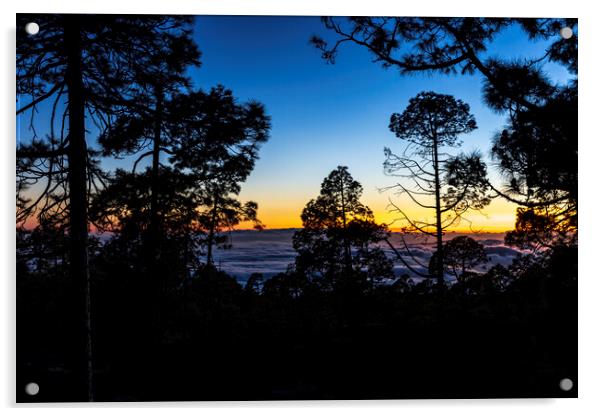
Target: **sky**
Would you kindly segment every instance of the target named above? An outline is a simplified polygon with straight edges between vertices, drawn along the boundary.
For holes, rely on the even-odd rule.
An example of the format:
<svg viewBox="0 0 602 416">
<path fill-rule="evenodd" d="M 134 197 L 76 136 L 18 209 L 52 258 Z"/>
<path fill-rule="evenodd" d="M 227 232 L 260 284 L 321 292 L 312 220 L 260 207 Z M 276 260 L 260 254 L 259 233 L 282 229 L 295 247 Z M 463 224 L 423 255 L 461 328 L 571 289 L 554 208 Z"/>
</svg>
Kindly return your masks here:
<svg viewBox="0 0 602 416">
<path fill-rule="evenodd" d="M 269 141 L 263 145 L 255 168 L 242 187 L 241 201 L 253 200 L 259 204 L 259 217 L 268 229 L 301 227 L 300 214 L 305 204 L 319 194 L 321 181 L 339 165 L 347 166 L 352 176 L 364 186 L 362 201 L 372 209 L 378 222 L 389 223 L 394 230 L 400 226 L 399 215 L 389 210 L 389 200 L 393 201 L 415 219 L 430 219 L 432 213 L 416 207 L 408 198 L 381 189 L 396 184 L 398 180 L 383 173 L 384 146 L 401 153 L 404 144 L 388 129 L 390 114 L 403 111 L 409 99 L 424 90 L 453 95 L 469 104 L 479 129 L 462 137 L 464 153 L 479 149 L 488 162 L 491 137 L 504 126 L 505 116 L 494 113 L 481 102 L 481 76 L 458 75 L 454 76 L 418 74 L 401 76 L 394 68 L 384 69 L 361 47 L 347 45 L 341 49 L 335 65 L 327 64 L 308 40 L 314 33 L 327 39 L 332 36 L 322 25 L 318 17 L 254 16 L 198 16 L 195 21 L 193 35 L 202 53 L 201 67 L 189 70 L 194 86 L 207 89 L 220 83 L 231 90 L 241 103 L 251 99 L 264 103 L 272 123 Z M 472 231 L 498 232 L 514 228 L 515 206 L 497 198 L 482 212 L 466 216 L 472 223 Z M 498 36 L 488 50 L 489 54 L 512 58 L 539 56 L 545 51 L 545 44 L 530 42 L 518 28 L 510 28 Z M 137 155 L 118 160 L 103 160 L 103 167 L 112 170 L 120 166 L 130 169 Z M 552 64 L 545 68 L 550 78 L 559 82 L 565 82 L 569 74 L 562 68 Z M 27 120 L 18 121 L 17 139 L 25 135 Z M 491 180 L 497 184 L 499 179 L 494 166 L 489 166 Z M 467 221 L 458 226 L 457 231 L 466 231 L 468 225 Z"/>
<path fill-rule="evenodd" d="M 374 211 L 376 220 L 397 226 L 399 215 L 389 210 L 389 198 L 416 218 L 427 218 L 432 214 L 416 207 L 407 198 L 378 190 L 397 183 L 398 179 L 386 176 L 383 171 L 383 147 L 400 152 L 404 145 L 388 128 L 390 115 L 395 112 L 402 112 L 411 97 L 424 90 L 453 95 L 469 104 L 478 124 L 478 130 L 463 137 L 462 151 L 480 150 L 489 162 L 490 138 L 503 127 L 505 116 L 494 113 L 481 102 L 481 76 L 412 75 L 403 77 L 393 68 L 385 69 L 371 61 L 370 55 L 363 48 L 351 45 L 342 48 L 334 65 L 327 64 L 308 40 L 313 33 L 328 38 L 330 34 L 317 17 L 229 16 L 201 16 L 196 19 L 194 36 L 202 52 L 202 67 L 190 72 L 195 84 L 207 88 L 220 83 L 230 88 L 241 101 L 254 99 L 263 103 L 272 119 L 270 141 L 263 146 L 256 167 L 244 185 L 240 198 L 258 202 L 260 218 L 270 228 L 301 227 L 300 213 L 307 202 L 318 195 L 323 178 L 339 165 L 348 166 L 350 174 L 364 186 L 362 201 Z M 473 230 L 495 232 L 513 229 L 516 206 L 497 199 L 484 212 L 469 215 Z M 487 53 L 513 58 L 541 55 L 546 45 L 528 41 L 517 27 L 501 33 Z M 551 78 L 561 82 L 569 76 L 563 68 L 549 64 L 546 69 Z M 498 180 L 494 166 L 489 166 L 490 174 L 494 182 Z M 468 227 L 466 221 L 458 226 L 459 231 Z"/>
</svg>

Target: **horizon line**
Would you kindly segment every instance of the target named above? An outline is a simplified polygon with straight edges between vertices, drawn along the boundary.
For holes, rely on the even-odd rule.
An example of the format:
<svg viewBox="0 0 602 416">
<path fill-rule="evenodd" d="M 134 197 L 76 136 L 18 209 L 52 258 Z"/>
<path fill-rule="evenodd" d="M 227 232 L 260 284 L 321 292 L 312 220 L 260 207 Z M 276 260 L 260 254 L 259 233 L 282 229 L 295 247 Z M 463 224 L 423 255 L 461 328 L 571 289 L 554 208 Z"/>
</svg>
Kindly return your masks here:
<svg viewBox="0 0 602 416">
<path fill-rule="evenodd" d="M 456 229 L 444 232 L 443 234 L 454 234 L 452 233 L 461 234 L 495 234 L 506 233 L 512 231 L 512 229 L 505 229 L 497 231 L 478 231 L 462 229 Z M 293 230 L 300 230 L 304 227 L 282 227 L 272 228 L 266 227 L 260 230 L 250 227 L 248 228 L 236 228 L 228 231 L 254 231 L 258 232 L 267 231 Z M 401 233 L 401 231 L 391 230 L 393 229 L 387 229 L 393 233 Z M 420 234 L 416 232 L 415 234 Z"/>
</svg>

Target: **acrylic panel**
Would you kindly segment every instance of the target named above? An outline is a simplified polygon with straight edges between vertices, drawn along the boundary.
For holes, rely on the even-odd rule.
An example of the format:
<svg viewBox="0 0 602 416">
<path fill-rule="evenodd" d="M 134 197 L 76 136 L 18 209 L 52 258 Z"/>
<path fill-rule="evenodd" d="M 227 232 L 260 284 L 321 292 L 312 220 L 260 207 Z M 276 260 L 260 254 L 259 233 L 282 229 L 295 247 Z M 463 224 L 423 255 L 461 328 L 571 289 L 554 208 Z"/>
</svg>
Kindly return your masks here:
<svg viewBox="0 0 602 416">
<path fill-rule="evenodd" d="M 506 398 L 577 397 L 577 20 L 568 18 L 353 17 L 18 14 L 16 50 L 17 122 L 16 174 L 17 402 Z"/>
</svg>

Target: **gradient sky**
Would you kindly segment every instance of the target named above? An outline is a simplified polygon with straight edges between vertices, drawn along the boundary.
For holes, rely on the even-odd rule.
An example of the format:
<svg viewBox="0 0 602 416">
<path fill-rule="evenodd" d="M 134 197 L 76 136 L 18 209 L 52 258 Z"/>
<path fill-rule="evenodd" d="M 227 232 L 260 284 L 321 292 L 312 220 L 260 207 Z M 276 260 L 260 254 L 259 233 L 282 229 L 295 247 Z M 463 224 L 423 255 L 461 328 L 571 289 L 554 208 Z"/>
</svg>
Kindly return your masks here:
<svg viewBox="0 0 602 416">
<path fill-rule="evenodd" d="M 300 227 L 299 215 L 307 201 L 318 194 L 323 178 L 339 165 L 349 166 L 350 174 L 364 186 L 363 202 L 372 208 L 378 221 L 390 223 L 399 216 L 388 211 L 388 199 L 392 198 L 411 214 L 419 218 L 427 218 L 431 213 L 414 207 L 411 201 L 378 189 L 396 183 L 397 179 L 385 176 L 382 168 L 384 146 L 390 147 L 393 151 L 402 149 L 402 142 L 387 129 L 391 112 L 402 112 L 411 97 L 426 89 L 456 96 L 469 104 L 477 120 L 478 130 L 464 137 L 462 151 L 481 150 L 487 159 L 491 136 L 504 125 L 504 117 L 494 113 L 481 103 L 481 76 L 460 76 L 426 75 L 401 76 L 394 68 L 386 69 L 372 62 L 369 54 L 363 48 L 347 45 L 342 48 L 335 65 L 326 64 L 308 40 L 314 33 L 329 39 L 330 34 L 322 26 L 319 17 L 221 16 L 202 16 L 197 18 L 194 36 L 202 52 L 202 67 L 190 73 L 198 86 L 207 87 L 220 83 L 231 89 L 240 100 L 255 99 L 265 104 L 272 119 L 271 139 L 263 147 L 255 169 L 243 187 L 241 199 L 258 201 L 260 216 L 269 228 Z M 545 44 L 529 42 L 519 28 L 511 28 L 500 35 L 488 51 L 493 55 L 516 58 L 540 55 L 545 48 Z M 501 231 L 513 228 L 516 206 L 496 199 L 483 214 L 469 215 L 475 229 L 485 231 Z M 552 79 L 562 82 L 569 76 L 564 68 L 549 64 L 545 69 Z M 491 166 L 490 173 L 496 182 L 495 169 Z M 463 223 L 458 227 L 465 230 L 469 224 Z"/>
<path fill-rule="evenodd" d="M 383 147 L 390 147 L 394 152 L 402 150 L 404 144 L 387 129 L 392 112 L 402 112 L 411 97 L 424 90 L 450 94 L 468 103 L 477 121 L 479 129 L 463 137 L 462 151 L 480 150 L 489 162 L 490 137 L 504 125 L 504 116 L 494 113 L 481 103 L 481 76 L 425 75 L 402 76 L 393 68 L 385 69 L 371 61 L 371 57 L 364 49 L 351 45 L 342 47 L 335 65 L 326 64 L 320 57 L 320 53 L 309 42 L 310 35 L 317 34 L 327 39 L 332 35 L 323 28 L 318 17 L 220 16 L 201 16 L 196 18 L 194 36 L 202 53 L 202 67 L 189 71 L 195 86 L 205 88 L 220 84 L 229 88 L 240 101 L 254 99 L 264 104 L 273 121 L 270 140 L 262 147 L 256 167 L 243 187 L 240 199 L 258 201 L 260 218 L 268 228 L 301 227 L 300 214 L 305 204 L 319 193 L 321 180 L 339 165 L 347 165 L 353 177 L 363 185 L 364 191 L 362 201 L 374 211 L 377 221 L 391 223 L 399 216 L 388 211 L 389 197 L 416 219 L 428 218 L 432 213 L 416 207 L 407 199 L 395 195 L 393 191 L 381 192 L 377 189 L 396 184 L 397 180 L 383 174 Z M 501 34 L 489 48 L 488 53 L 509 58 L 540 56 L 545 49 L 546 44 L 530 42 L 518 28 L 510 28 Z M 496 232 L 513 229 L 516 206 L 497 199 L 483 213 L 468 216 L 476 230 Z M 549 63 L 545 68 L 552 80 L 564 82 L 570 75 L 561 67 Z M 106 159 L 103 164 L 108 170 L 120 166 L 131 168 L 135 156 L 118 161 Z M 18 120 L 18 138 L 31 136 L 20 130 L 27 122 Z M 495 168 L 490 166 L 490 177 L 497 183 Z M 468 229 L 465 222 L 457 230 Z"/>
</svg>

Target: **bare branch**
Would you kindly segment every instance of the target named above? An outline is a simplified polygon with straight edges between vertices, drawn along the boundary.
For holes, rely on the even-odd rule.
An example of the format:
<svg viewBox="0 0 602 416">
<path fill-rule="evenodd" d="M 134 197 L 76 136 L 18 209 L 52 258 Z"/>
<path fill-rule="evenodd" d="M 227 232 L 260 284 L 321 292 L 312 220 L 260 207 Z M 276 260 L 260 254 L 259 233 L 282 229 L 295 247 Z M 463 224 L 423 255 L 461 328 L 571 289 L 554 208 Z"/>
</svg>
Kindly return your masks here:
<svg viewBox="0 0 602 416">
<path fill-rule="evenodd" d="M 62 83 L 55 84 L 49 91 L 33 100 L 29 103 L 16 111 L 16 115 L 18 115 L 24 112 L 50 97 L 57 91 L 61 88 L 63 87 L 64 83 L 60 82 Z"/>
<path fill-rule="evenodd" d="M 432 276 L 420 272 L 413 268 L 401 255 L 398 251 L 392 244 L 389 240 L 390 239 L 386 239 L 384 240 L 399 259 L 408 269 L 417 275 L 421 277 L 428 278 L 432 278 Z"/>
</svg>

